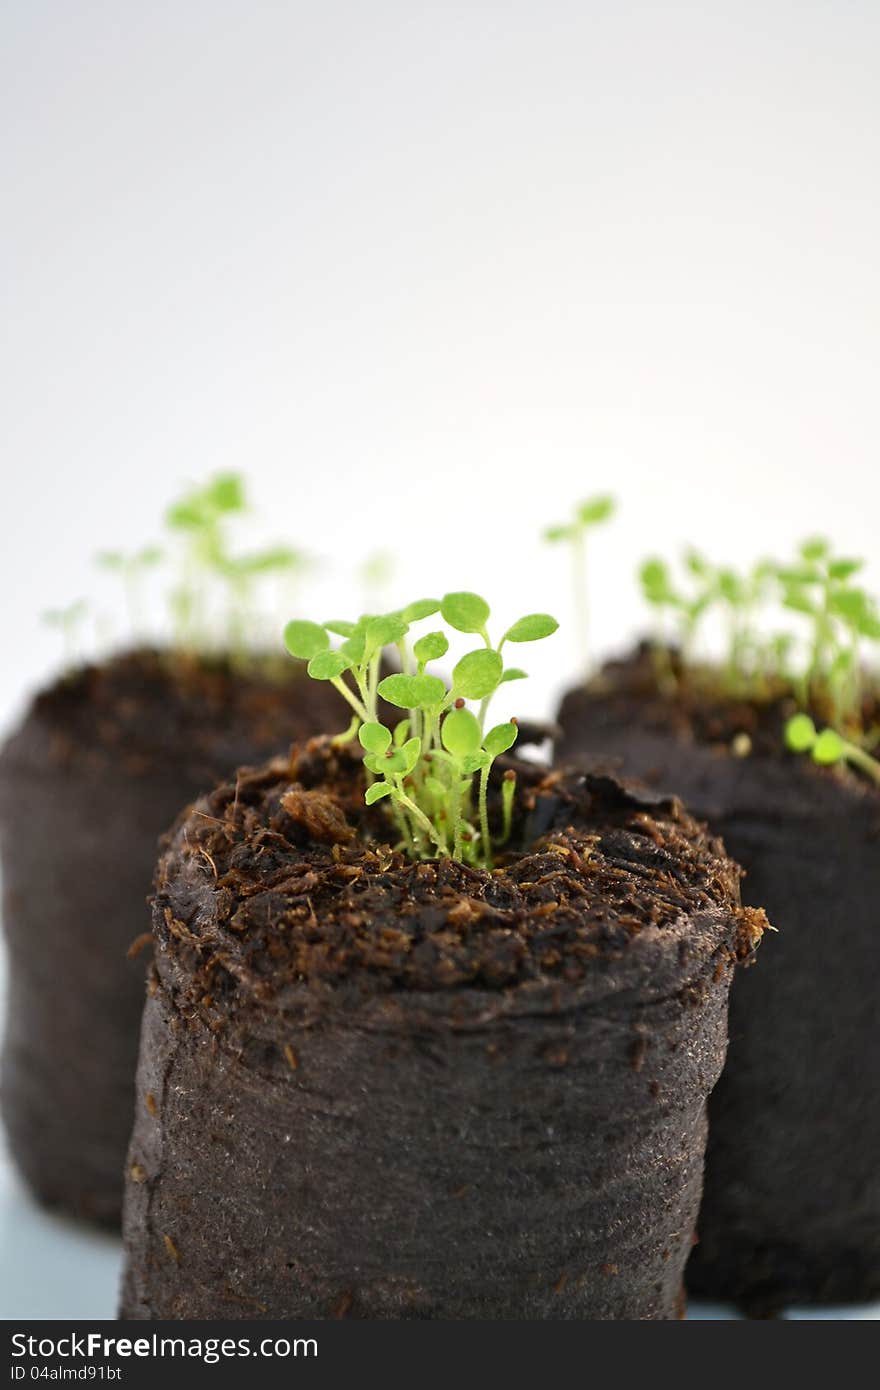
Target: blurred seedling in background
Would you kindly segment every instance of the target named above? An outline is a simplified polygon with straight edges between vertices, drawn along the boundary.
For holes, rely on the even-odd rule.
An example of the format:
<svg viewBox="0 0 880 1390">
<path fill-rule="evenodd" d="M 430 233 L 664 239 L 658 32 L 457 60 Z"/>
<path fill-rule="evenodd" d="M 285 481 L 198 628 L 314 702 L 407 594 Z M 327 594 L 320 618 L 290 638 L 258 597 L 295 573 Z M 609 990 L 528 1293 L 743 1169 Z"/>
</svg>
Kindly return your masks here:
<svg viewBox="0 0 880 1390">
<path fill-rule="evenodd" d="M 489 775 L 495 759 L 513 747 L 518 732 L 514 719 L 487 728 L 488 705 L 500 687 L 525 675 L 518 667 L 504 667 L 504 647 L 542 640 L 557 630 L 557 620 L 546 614 L 529 614 L 510 626 L 494 646 L 488 630 L 490 607 L 481 596 L 468 592 L 453 592 L 441 600 L 421 599 L 398 611 L 347 621 L 314 622 L 295 619 L 286 626 L 283 640 L 291 656 L 307 661 L 309 676 L 330 682 L 354 710 L 351 724 L 339 741 L 359 738 L 369 781 L 365 799 L 369 806 L 381 801 L 399 836 L 400 847 L 414 859 L 449 857 L 477 867 L 491 868 L 494 850 L 509 838 L 516 783 L 512 769 L 505 773 L 501 786 L 501 830 L 495 841 L 491 839 L 488 808 Z M 449 653 L 449 637 L 439 626 L 412 640 L 411 627 L 439 615 L 448 629 L 480 638 L 483 644 L 464 654 L 453 667 L 451 683 L 426 669 Z M 382 653 L 395 648 L 401 671 L 382 677 Z M 390 726 L 380 717 L 380 700 L 401 711 L 401 718 Z M 338 647 L 331 646 L 332 636 L 343 639 Z"/>
<path fill-rule="evenodd" d="M 544 539 L 553 544 L 564 543 L 569 545 L 571 554 L 576 628 L 580 654 L 580 664 L 585 677 L 591 673 L 591 655 L 589 625 L 588 550 L 587 534 L 610 519 L 616 510 L 616 502 L 611 496 L 599 495 L 584 501 L 577 506 L 570 521 L 548 527 L 544 532 Z"/>
<path fill-rule="evenodd" d="M 361 566 L 359 572 L 365 610 L 370 611 L 378 611 L 385 603 L 394 578 L 397 566 L 395 557 L 390 551 L 382 550 L 374 553 L 368 557 Z"/>
<path fill-rule="evenodd" d="M 709 688 L 720 696 L 758 701 L 785 695 L 794 697 L 802 712 L 785 726 L 787 747 L 812 754 L 817 763 L 848 763 L 876 778 L 877 762 L 868 751 L 875 733 L 864 728 L 866 656 L 880 643 L 880 615 L 875 599 L 855 581 L 864 566 L 861 560 L 836 556 L 827 540 L 815 537 L 801 544 L 793 563 L 761 562 L 744 575 L 712 565 L 692 550 L 684 559 L 690 587 L 677 587 L 665 562 L 651 558 L 639 569 L 643 595 L 662 618 L 657 643 L 658 685 L 667 691 L 675 686 L 670 641 L 679 647 L 681 680 Z M 696 655 L 697 642 L 706 617 L 717 610 L 726 619 L 726 655 L 720 666 Z M 808 636 L 805 642 L 793 631 L 776 631 L 765 637 L 762 622 L 769 609 L 777 620 L 779 611 L 804 617 Z M 830 726 L 817 734 L 810 715 L 817 713 Z"/>
<path fill-rule="evenodd" d="M 228 653 L 233 665 L 249 668 L 256 663 L 266 675 L 284 668 L 283 656 L 274 652 L 272 612 L 294 603 L 300 578 L 314 563 L 303 552 L 286 545 L 273 545 L 248 553 L 235 553 L 230 546 L 229 524 L 247 511 L 244 481 L 239 474 L 223 473 L 188 491 L 167 509 L 165 518 L 171 543 L 164 549 L 152 544 L 131 552 L 107 549 L 96 556 L 98 566 L 121 581 L 127 611 L 129 644 L 137 646 L 147 641 L 145 593 L 149 577 L 171 559 L 178 571 L 170 597 L 172 636 L 170 644 L 161 644 L 170 660 L 212 652 Z M 88 608 L 84 600 L 44 615 L 45 621 L 62 633 L 68 666 L 82 659 L 82 622 Z M 113 646 L 113 620 L 99 611 L 95 616 L 98 651 Z M 267 605 L 261 585 L 269 579 L 274 583 L 273 603 Z"/>
<path fill-rule="evenodd" d="M 102 551 L 96 557 L 97 564 L 105 570 L 116 575 L 121 579 L 124 589 L 127 614 L 131 633 L 136 638 L 143 636 L 145 625 L 145 612 L 144 589 L 148 573 L 159 565 L 163 558 L 163 551 L 157 546 L 147 546 L 129 554 L 119 551 Z"/>
<path fill-rule="evenodd" d="M 860 730 L 862 722 L 864 646 L 880 641 L 880 618 L 875 601 L 864 589 L 852 582 L 864 567 L 864 561 L 834 555 L 828 542 L 820 537 L 802 543 L 795 565 L 779 568 L 783 607 L 807 617 L 810 631 L 809 654 L 806 666 L 800 675 L 800 700 L 805 705 L 812 699 L 826 697 L 830 703 L 831 721 L 835 726 Z"/>
<path fill-rule="evenodd" d="M 825 767 L 848 763 L 860 770 L 880 784 L 880 762 L 869 754 L 864 748 L 845 738 L 835 729 L 828 727 L 819 732 L 810 716 L 804 713 L 798 713 L 789 719 L 785 728 L 785 743 L 791 751 L 801 754 L 810 753 L 814 762 Z"/>
<path fill-rule="evenodd" d="M 669 564 L 657 557 L 649 557 L 639 568 L 639 579 L 644 599 L 656 613 L 657 632 L 653 646 L 655 666 L 660 687 L 667 688 L 675 684 L 670 654 L 670 647 L 677 647 L 684 662 L 692 660 L 700 621 L 712 603 L 714 594 L 707 578 L 708 567 L 697 551 L 689 551 L 685 557 L 684 568 L 689 590 L 675 584 Z"/>
<path fill-rule="evenodd" d="M 314 562 L 302 552 L 291 547 L 275 545 L 260 551 L 238 556 L 226 556 L 216 565 L 217 572 L 227 585 L 227 641 L 234 664 L 246 665 L 253 655 L 253 628 L 258 609 L 255 593 L 256 584 L 272 576 L 286 579 L 287 601 L 292 599 L 292 583 L 310 570 Z"/>
<path fill-rule="evenodd" d="M 775 591 L 776 568 L 771 561 L 761 560 L 741 575 L 731 568 L 716 569 L 707 565 L 706 578 L 724 616 L 726 643 L 725 677 L 728 693 L 748 695 L 755 692 L 756 683 L 763 686 L 767 662 L 767 642 L 762 638 L 758 616 Z M 776 638 L 770 649 L 780 656 L 787 645 Z"/>
<path fill-rule="evenodd" d="M 239 474 L 224 473 L 186 494 L 166 512 L 166 525 L 182 539 L 179 580 L 171 596 L 176 646 L 198 650 L 210 645 L 210 595 L 219 580 L 225 591 L 226 643 L 236 664 L 246 664 L 253 656 L 251 639 L 256 613 L 255 589 L 258 582 L 273 576 L 295 581 L 310 568 L 312 561 L 302 552 L 285 545 L 275 545 L 256 552 L 236 556 L 230 547 L 229 522 L 248 511 L 244 482 Z"/>
<path fill-rule="evenodd" d="M 729 567 L 715 567 L 699 551 L 692 549 L 685 553 L 683 564 L 684 578 L 682 585 L 677 585 L 667 562 L 653 556 L 640 566 L 639 578 L 644 598 L 657 614 L 659 630 L 655 644 L 655 658 L 661 685 L 674 684 L 669 648 L 677 647 L 682 665 L 689 666 L 695 659 L 698 636 L 704 619 L 714 608 L 723 613 L 725 621 L 726 650 L 723 665 L 724 684 L 727 694 L 748 693 L 756 675 L 763 675 L 766 652 L 756 624 L 756 613 L 772 592 L 774 568 L 771 562 L 761 561 L 742 576 Z M 783 651 L 778 640 L 775 650 Z"/>
<path fill-rule="evenodd" d="M 166 526 L 182 540 L 179 577 L 171 595 L 171 602 L 175 633 L 175 646 L 183 648 L 204 646 L 207 623 L 205 575 L 218 570 L 226 558 L 228 541 L 226 528 L 229 518 L 246 512 L 246 501 L 243 481 L 238 474 L 226 473 L 217 476 L 201 487 L 190 490 L 167 509 Z"/>
<path fill-rule="evenodd" d="M 62 638 L 65 668 L 69 669 L 79 664 L 82 658 L 82 635 L 83 625 L 89 612 L 89 603 L 84 599 L 78 599 L 65 607 L 47 610 L 43 615 L 43 621 L 50 627 L 59 632 Z"/>
</svg>

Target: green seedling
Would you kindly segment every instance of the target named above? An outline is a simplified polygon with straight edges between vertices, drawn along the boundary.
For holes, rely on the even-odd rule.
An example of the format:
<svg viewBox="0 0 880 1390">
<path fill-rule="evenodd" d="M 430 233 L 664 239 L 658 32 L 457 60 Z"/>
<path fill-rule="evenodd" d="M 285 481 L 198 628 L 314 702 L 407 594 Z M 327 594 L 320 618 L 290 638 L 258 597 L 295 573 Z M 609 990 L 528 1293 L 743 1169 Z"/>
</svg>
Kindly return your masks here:
<svg viewBox="0 0 880 1390">
<path fill-rule="evenodd" d="M 102 551 L 95 557 L 100 567 L 118 576 L 123 584 L 129 624 L 133 634 L 138 635 L 143 632 L 145 614 L 143 594 L 144 584 L 148 573 L 159 565 L 164 557 L 160 547 L 151 545 L 129 554 L 119 551 Z"/>
<path fill-rule="evenodd" d="M 215 564 L 214 569 L 227 585 L 227 629 L 229 649 L 234 663 L 239 665 L 246 664 L 249 656 L 249 638 L 256 606 L 254 592 L 257 582 L 279 575 L 289 580 L 299 577 L 310 569 L 312 562 L 303 552 L 277 544 L 258 552 L 237 556 L 222 555 Z"/>
<path fill-rule="evenodd" d="M 714 566 L 691 551 L 684 564 L 691 581 L 689 589 L 677 588 L 664 561 L 650 559 L 639 570 L 644 597 L 667 620 L 671 615 L 682 657 L 681 679 L 709 683 L 717 695 L 759 701 L 793 694 L 802 711 L 785 726 L 786 746 L 811 754 L 820 763 L 848 762 L 876 779 L 878 763 L 868 751 L 875 734 L 865 731 L 864 677 L 866 652 L 880 641 L 880 614 L 876 601 L 856 581 L 864 562 L 835 554 L 827 540 L 814 538 L 802 543 L 791 565 L 762 561 L 744 575 Z M 697 627 L 715 609 L 726 618 L 727 655 L 720 668 L 696 655 Z M 799 642 L 795 633 L 778 629 L 765 636 L 765 619 L 769 609 L 775 624 L 780 606 L 784 614 L 802 614 L 808 624 L 808 642 Z M 657 670 L 660 688 L 674 688 L 666 630 L 656 650 L 666 664 Z M 828 727 L 817 734 L 810 715 L 818 710 Z"/>
<path fill-rule="evenodd" d="M 727 640 L 727 653 L 725 665 L 726 683 L 731 694 L 749 694 L 754 690 L 756 679 L 763 680 L 766 651 L 757 623 L 758 614 L 771 595 L 775 579 L 775 565 L 763 559 L 742 575 L 729 568 L 714 569 L 708 565 L 707 574 L 714 601 L 720 606 L 724 615 Z"/>
<path fill-rule="evenodd" d="M 880 784 L 880 762 L 858 745 L 846 739 L 833 728 L 828 727 L 818 732 L 812 719 L 806 713 L 798 713 L 790 718 L 785 727 L 785 740 L 787 748 L 798 754 L 810 753 L 814 762 L 824 766 L 851 764 Z"/>
<path fill-rule="evenodd" d="M 518 667 L 505 667 L 504 647 L 542 640 L 557 630 L 557 620 L 545 614 L 529 614 L 509 626 L 495 645 L 489 634 L 490 607 L 482 597 L 471 592 L 454 592 L 440 600 L 422 599 L 392 613 L 321 623 L 295 619 L 286 626 L 283 639 L 290 654 L 307 662 L 311 678 L 329 681 L 353 709 L 352 723 L 339 740 L 359 739 L 368 776 L 366 804 L 381 803 L 393 822 L 401 847 L 414 859 L 448 857 L 479 867 L 491 867 L 493 852 L 510 834 L 515 785 L 512 769 L 501 782 L 501 833 L 492 840 L 488 810 L 489 775 L 495 759 L 512 748 L 518 734 L 514 719 L 488 727 L 488 707 L 498 688 L 525 675 Z M 438 615 L 447 628 L 482 640 L 454 664 L 450 683 L 427 668 L 447 656 L 450 638 L 439 625 L 413 639 L 411 628 Z M 389 648 L 396 650 L 400 671 L 382 677 L 382 654 Z M 386 724 L 381 716 L 380 700 L 401 712 L 400 719 Z M 334 648 L 332 637 L 343 639 Z"/>
<path fill-rule="evenodd" d="M 725 683 L 729 693 L 742 693 L 760 666 L 761 645 L 755 624 L 756 611 L 767 598 L 775 568 L 764 560 L 743 576 L 729 568 L 715 567 L 696 550 L 691 549 L 683 556 L 684 582 L 677 586 L 667 562 L 652 557 L 642 564 L 639 575 L 643 596 L 659 615 L 660 629 L 656 650 L 666 685 L 672 676 L 667 652 L 670 642 L 679 649 L 681 660 L 686 666 L 693 661 L 699 632 L 704 619 L 714 608 L 724 612 L 727 637 L 727 649 L 724 664 Z"/>
<path fill-rule="evenodd" d="M 265 650 L 274 644 L 266 632 L 266 583 L 272 583 L 272 608 L 293 603 L 297 581 L 314 562 L 300 551 L 281 544 L 248 553 L 234 553 L 229 542 L 230 523 L 247 510 L 244 483 L 239 475 L 228 473 L 216 476 L 205 485 L 191 489 L 165 512 L 170 541 L 165 551 L 151 544 L 131 553 L 108 549 L 95 556 L 99 567 L 120 579 L 124 590 L 131 639 L 137 644 L 144 638 L 145 616 L 144 590 L 151 572 L 158 569 L 170 550 L 178 567 L 170 598 L 173 632 L 168 654 L 173 665 L 182 654 L 188 659 L 215 651 L 227 652 L 232 664 L 271 676 L 283 668 L 283 656 Z M 87 608 L 84 600 L 44 615 L 45 621 L 62 632 L 68 664 L 77 659 L 81 624 Z M 95 615 L 98 650 L 104 650 L 113 643 L 112 626 L 101 612 Z"/>
<path fill-rule="evenodd" d="M 657 613 L 660 623 L 659 646 L 666 650 L 671 640 L 680 650 L 683 660 L 687 661 L 692 655 L 700 622 L 716 596 L 711 571 L 699 553 L 692 550 L 685 555 L 684 565 L 685 573 L 690 584 L 690 591 L 676 586 L 669 566 L 663 559 L 652 557 L 643 562 L 639 571 L 639 579 L 644 598 Z"/>
<path fill-rule="evenodd" d="M 230 520 L 248 511 L 243 479 L 237 474 L 220 474 L 202 487 L 192 490 L 170 507 L 166 515 L 167 526 L 183 540 L 180 579 L 172 594 L 177 646 L 198 648 L 206 645 L 208 595 L 217 580 L 224 586 L 228 645 L 235 663 L 244 664 L 249 656 L 248 634 L 251 628 L 254 608 L 254 589 L 257 581 L 276 576 L 299 577 L 312 563 L 302 552 L 279 544 L 251 554 L 237 555 L 232 552 L 228 533 Z"/>
<path fill-rule="evenodd" d="M 219 573 L 227 561 L 228 547 L 226 524 L 231 516 L 239 515 L 247 509 L 243 480 L 238 474 L 226 473 L 216 476 L 202 487 L 190 490 L 166 511 L 166 523 L 169 529 L 180 536 L 182 543 L 180 576 L 170 598 L 175 625 L 175 645 L 184 648 L 202 646 L 207 620 L 205 609 L 205 573 Z"/>
<path fill-rule="evenodd" d="M 591 673 L 591 656 L 589 630 L 588 569 L 587 540 L 588 533 L 611 518 L 616 510 L 615 500 L 606 494 L 585 500 L 576 507 L 572 519 L 566 523 L 550 526 L 544 532 L 544 539 L 551 543 L 568 543 L 571 553 L 577 636 L 579 643 L 581 664 L 585 677 Z"/>
<path fill-rule="evenodd" d="M 834 556 L 828 541 L 815 537 L 801 545 L 795 565 L 780 568 L 778 574 L 783 593 L 783 604 L 788 610 L 802 614 L 808 619 L 810 630 L 809 659 L 802 677 L 802 703 L 811 697 L 828 695 L 834 724 L 857 728 L 861 726 L 863 645 L 880 642 L 880 617 L 876 604 L 866 591 L 852 582 L 864 566 L 861 560 Z"/>
<path fill-rule="evenodd" d="M 69 669 L 78 664 L 80 656 L 82 625 L 89 611 L 88 602 L 84 599 L 79 599 L 65 607 L 47 610 L 43 615 L 43 621 L 61 634 L 64 653 L 64 666 Z"/>
</svg>

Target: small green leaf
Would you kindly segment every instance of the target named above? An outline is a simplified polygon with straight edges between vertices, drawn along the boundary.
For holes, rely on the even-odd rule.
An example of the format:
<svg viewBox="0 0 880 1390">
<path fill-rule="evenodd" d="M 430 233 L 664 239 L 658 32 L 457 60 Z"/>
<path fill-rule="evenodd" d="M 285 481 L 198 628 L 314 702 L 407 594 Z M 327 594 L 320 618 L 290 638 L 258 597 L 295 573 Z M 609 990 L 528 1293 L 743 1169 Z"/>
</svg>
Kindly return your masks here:
<svg viewBox="0 0 880 1390">
<path fill-rule="evenodd" d="M 489 754 L 482 749 L 478 752 L 464 757 L 460 762 L 461 770 L 466 774 L 471 774 L 488 766 L 491 762 L 491 758 Z"/>
<path fill-rule="evenodd" d="M 232 473 L 218 475 L 209 485 L 206 495 L 209 504 L 219 512 L 233 512 L 242 510 L 245 505 L 245 493 L 243 480 L 240 475 Z"/>
<path fill-rule="evenodd" d="M 456 630 L 467 633 L 482 633 L 490 614 L 490 608 L 486 601 L 480 596 L 470 592 L 463 591 L 446 594 L 442 600 L 441 611 L 444 620 Z"/>
<path fill-rule="evenodd" d="M 399 750 L 399 755 L 404 761 L 401 769 L 403 776 L 408 776 L 416 766 L 420 757 L 422 744 L 420 737 L 412 737 Z"/>
<path fill-rule="evenodd" d="M 438 600 L 430 599 L 421 599 L 408 604 L 402 611 L 401 615 L 404 621 L 411 623 L 423 620 L 439 611 L 441 605 Z"/>
<path fill-rule="evenodd" d="M 173 529 L 199 529 L 205 525 L 206 519 L 203 509 L 195 500 L 190 498 L 175 504 L 168 508 L 165 515 L 166 524 Z"/>
<path fill-rule="evenodd" d="M 353 632 L 343 643 L 340 649 L 349 659 L 350 663 L 355 667 L 359 666 L 364 662 L 366 653 L 366 634 L 364 625 L 357 624 Z"/>
<path fill-rule="evenodd" d="M 685 565 L 689 572 L 696 578 L 704 579 L 708 577 L 710 572 L 710 568 L 707 562 L 700 552 L 694 549 L 689 549 L 686 553 L 684 559 Z"/>
<path fill-rule="evenodd" d="M 516 621 L 506 632 L 503 640 L 515 643 L 531 642 L 545 638 L 557 631 L 559 625 L 556 619 L 547 614 L 536 613 L 525 616 Z"/>
<path fill-rule="evenodd" d="M 816 611 L 815 605 L 803 594 L 799 590 L 791 589 L 784 592 L 782 600 L 783 606 L 790 610 L 814 616 Z"/>
<path fill-rule="evenodd" d="M 407 774 L 409 767 L 409 757 L 406 751 L 408 744 L 400 748 L 393 748 L 380 758 L 376 758 L 381 770 L 385 774 L 391 773 L 402 776 Z"/>
<path fill-rule="evenodd" d="M 276 546 L 254 554 L 244 556 L 230 563 L 242 574 L 249 575 L 266 574 L 301 567 L 304 563 L 304 557 L 298 552 L 286 546 Z"/>
<path fill-rule="evenodd" d="M 357 624 L 344 620 L 331 620 L 324 623 L 323 626 L 327 631 L 344 638 L 349 638 L 354 634 L 357 628 Z"/>
<path fill-rule="evenodd" d="M 449 643 L 444 633 L 439 630 L 425 634 L 414 643 L 413 652 L 417 661 L 422 664 L 432 661 L 441 659 L 448 652 Z"/>
<path fill-rule="evenodd" d="M 777 576 L 783 584 L 797 586 L 817 584 L 822 578 L 820 570 L 814 566 L 798 566 L 796 567 L 781 567 L 777 572 Z"/>
<path fill-rule="evenodd" d="M 368 752 L 374 754 L 383 754 L 392 744 L 392 734 L 386 727 L 377 722 L 370 722 L 362 725 L 358 732 L 358 738 L 363 748 Z"/>
<path fill-rule="evenodd" d="M 445 717 L 441 730 L 441 739 L 444 747 L 456 758 L 463 758 L 479 751 L 481 746 L 481 732 L 480 723 L 473 713 L 466 708 L 453 708 Z"/>
<path fill-rule="evenodd" d="M 369 806 L 390 795 L 392 791 L 392 787 L 386 782 L 376 782 L 369 786 L 365 793 L 365 803 Z"/>
<path fill-rule="evenodd" d="M 574 528 L 567 525 L 556 525 L 545 528 L 543 535 L 544 539 L 551 543 L 572 539 L 575 533 Z"/>
<path fill-rule="evenodd" d="M 790 717 L 785 727 L 785 741 L 788 748 L 797 753 L 802 753 L 808 751 L 814 746 L 817 737 L 815 726 L 811 718 L 803 712 Z"/>
<path fill-rule="evenodd" d="M 307 620 L 294 620 L 287 623 L 284 629 L 284 643 L 289 653 L 298 659 L 309 660 L 329 647 L 330 639 L 326 630 L 318 624 Z"/>
<path fill-rule="evenodd" d="M 837 581 L 844 581 L 861 571 L 864 567 L 864 561 L 857 559 L 848 559 L 842 558 L 828 563 L 828 573 L 830 578 Z"/>
<path fill-rule="evenodd" d="M 307 668 L 308 675 L 314 679 L 321 680 L 332 680 L 339 677 L 350 668 L 351 662 L 341 651 L 323 651 L 316 654 L 309 662 Z"/>
<path fill-rule="evenodd" d="M 739 606 L 743 601 L 744 596 L 741 582 L 738 576 L 731 570 L 721 570 L 718 575 L 718 590 L 722 598 L 732 606 Z"/>
<path fill-rule="evenodd" d="M 409 624 L 399 616 L 392 614 L 370 618 L 366 625 L 366 649 L 369 654 L 380 648 L 398 643 L 408 632 Z"/>
<path fill-rule="evenodd" d="M 42 619 L 50 625 L 63 628 L 72 626 L 83 617 L 89 605 L 86 600 L 80 599 L 61 609 L 46 610 L 42 615 Z"/>
<path fill-rule="evenodd" d="M 812 749 L 812 757 L 817 764 L 830 765 L 837 763 L 845 757 L 845 742 L 834 730 L 829 728 L 822 731 L 816 739 Z"/>
<path fill-rule="evenodd" d="M 639 571 L 639 576 L 645 598 L 650 604 L 659 605 L 668 604 L 674 597 L 670 581 L 668 568 L 664 561 L 658 558 L 649 558 L 641 564 Z"/>
<path fill-rule="evenodd" d="M 504 671 L 501 679 L 501 683 L 505 683 L 513 681 L 527 678 L 527 673 L 523 670 L 519 668 L 509 668 Z"/>
<path fill-rule="evenodd" d="M 832 592 L 828 598 L 828 609 L 854 626 L 858 625 L 869 608 L 869 599 L 863 590 L 852 588 L 847 588 Z"/>
<path fill-rule="evenodd" d="M 518 734 L 517 726 L 511 721 L 494 726 L 486 735 L 483 741 L 483 745 L 486 751 L 494 758 L 507 751 L 513 746 L 516 741 Z"/>
<path fill-rule="evenodd" d="M 462 657 L 455 667 L 453 673 L 453 688 L 456 695 L 468 699 L 484 699 L 491 695 L 501 682 L 503 673 L 503 662 L 499 653 L 491 649 L 483 648 L 471 652 Z"/>
<path fill-rule="evenodd" d="M 579 505 L 577 509 L 577 516 L 580 523 L 585 526 L 589 526 L 603 523 L 611 517 L 615 510 L 615 501 L 613 497 L 606 495 L 602 495 L 587 500 Z"/>
<path fill-rule="evenodd" d="M 826 539 L 819 537 L 812 537 L 802 543 L 799 549 L 799 553 L 804 560 L 811 563 L 822 560 L 830 553 L 830 545 Z"/>
<path fill-rule="evenodd" d="M 399 721 L 395 727 L 393 737 L 394 745 L 399 747 L 405 743 L 409 736 L 411 721 L 408 717 Z"/>
<path fill-rule="evenodd" d="M 411 709 L 428 709 L 441 703 L 446 694 L 446 688 L 443 681 L 437 677 L 426 674 L 407 675 L 395 674 L 384 678 L 379 684 L 378 689 L 380 696 L 396 707 Z"/>
</svg>

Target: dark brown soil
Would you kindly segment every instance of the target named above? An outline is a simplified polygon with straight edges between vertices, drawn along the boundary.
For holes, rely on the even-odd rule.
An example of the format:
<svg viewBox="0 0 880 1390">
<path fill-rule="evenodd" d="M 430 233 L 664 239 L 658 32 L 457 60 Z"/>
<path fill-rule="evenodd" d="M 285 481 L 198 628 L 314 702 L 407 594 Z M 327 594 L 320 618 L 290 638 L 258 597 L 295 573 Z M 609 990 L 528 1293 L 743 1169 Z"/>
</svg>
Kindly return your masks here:
<svg viewBox="0 0 880 1390">
<path fill-rule="evenodd" d="M 101 768 L 136 778 L 167 773 L 169 750 L 173 750 L 174 770 L 201 791 L 208 787 L 241 763 L 242 744 L 260 754 L 285 748 L 291 741 L 291 691 L 296 689 L 297 722 L 313 730 L 323 721 L 337 721 L 340 730 L 348 723 L 349 711 L 329 685 L 305 679 L 300 662 L 267 660 L 237 671 L 225 658 L 197 658 L 178 653 L 140 650 L 123 653 L 102 665 L 86 666 L 57 682 L 34 697 L 29 724 L 3 757 L 14 760 L 18 746 L 25 738 L 50 733 L 51 745 L 45 752 L 40 738 L 40 757 L 56 768 Z M 302 736 L 297 726 L 292 737 Z"/>
<path fill-rule="evenodd" d="M 438 861 L 414 865 L 389 846 L 383 814 L 363 807 L 363 773 L 356 755 L 318 742 L 217 789 L 179 822 L 160 864 L 153 912 L 157 951 L 143 1033 L 125 1222 L 128 1260 L 122 1315 L 141 1318 L 258 1317 L 460 1317 L 666 1318 L 676 1316 L 700 1186 L 706 1098 L 724 1059 L 727 990 L 734 962 L 751 957 L 764 919 L 738 907 L 738 871 L 675 803 L 631 795 L 613 779 L 566 777 L 519 764 L 521 795 L 511 848 L 492 873 Z"/>
<path fill-rule="evenodd" d="M 0 753 L 0 834 L 4 887 L 4 922 L 10 957 L 10 986 L 2 1080 L 2 1107 L 14 1157 L 35 1193 L 47 1204 L 111 1225 L 119 1221 L 122 1167 L 131 1124 L 133 1076 L 149 946 L 147 897 L 155 864 L 158 838 L 185 804 L 240 763 L 260 760 L 319 728 L 345 726 L 345 707 L 332 690 L 304 679 L 291 661 L 284 680 L 268 674 L 240 675 L 221 662 L 200 665 L 151 652 L 133 652 L 65 678 L 37 696 L 23 722 Z"/>
<path fill-rule="evenodd" d="M 699 1243 L 688 1270 L 691 1291 L 737 1301 L 756 1316 L 769 1315 L 791 1303 L 866 1300 L 880 1295 L 880 1121 L 873 1082 L 880 1065 L 880 1022 L 874 985 L 880 965 L 880 798 L 873 784 L 848 769 L 826 769 L 785 751 L 783 731 L 794 701 L 782 690 L 755 704 L 723 698 L 707 673 L 672 694 L 659 693 L 648 651 L 643 648 L 631 658 L 608 665 L 591 687 L 570 692 L 560 709 L 559 759 L 641 779 L 660 792 L 677 792 L 745 867 L 744 900 L 764 907 L 779 932 L 764 954 L 760 969 L 738 978 L 732 996 L 729 1062 L 710 1102 L 710 1137 Z"/>
</svg>

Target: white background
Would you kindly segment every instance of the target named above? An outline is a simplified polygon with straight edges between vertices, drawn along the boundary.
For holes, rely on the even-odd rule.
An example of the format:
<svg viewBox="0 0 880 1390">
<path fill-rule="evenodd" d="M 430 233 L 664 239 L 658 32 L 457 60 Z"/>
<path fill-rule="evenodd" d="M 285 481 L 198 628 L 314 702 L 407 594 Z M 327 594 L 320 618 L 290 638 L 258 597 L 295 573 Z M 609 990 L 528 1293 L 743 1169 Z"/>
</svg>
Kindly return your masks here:
<svg viewBox="0 0 880 1390">
<path fill-rule="evenodd" d="M 598 646 L 621 645 L 641 622 L 632 574 L 640 555 L 696 540 L 720 560 L 750 560 L 820 528 L 877 567 L 880 200 L 877 195 L 879 8 L 872 0 L 745 0 L 680 4 L 544 0 L 454 3 L 72 0 L 7 0 L 3 18 L 0 128 L 3 143 L 2 564 L 5 642 L 0 681 L 0 725 L 58 662 L 57 638 L 38 624 L 42 610 L 103 589 L 90 560 L 97 549 L 152 541 L 165 503 L 183 483 L 225 467 L 247 472 L 259 517 L 250 534 L 286 538 L 326 557 L 308 612 L 347 615 L 362 603 L 352 572 L 366 553 L 391 546 L 399 555 L 394 601 L 445 588 L 482 588 L 505 620 L 536 607 L 571 616 L 563 557 L 541 547 L 536 535 L 585 493 L 611 489 L 622 502 L 619 520 L 596 538 L 593 575 Z M 516 693 L 520 712 L 544 713 L 575 662 L 575 642 L 566 631 L 527 661 L 534 681 Z"/>
</svg>

